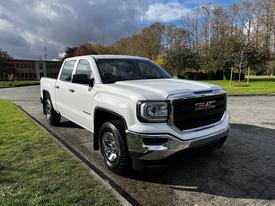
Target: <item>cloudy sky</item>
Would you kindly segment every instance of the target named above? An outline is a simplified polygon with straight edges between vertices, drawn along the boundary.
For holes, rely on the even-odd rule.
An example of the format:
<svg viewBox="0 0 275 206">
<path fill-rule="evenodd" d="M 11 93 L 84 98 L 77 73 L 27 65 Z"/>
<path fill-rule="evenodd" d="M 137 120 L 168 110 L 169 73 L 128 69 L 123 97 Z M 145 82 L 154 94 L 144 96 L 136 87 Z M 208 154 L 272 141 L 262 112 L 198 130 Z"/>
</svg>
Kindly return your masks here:
<svg viewBox="0 0 275 206">
<path fill-rule="evenodd" d="M 220 1 L 216 0 L 174 0 L 170 1 L 164 0 L 0 0 L 0 48 L 7 51 L 11 56 L 19 58 L 38 58 L 43 55 L 43 48 L 46 47 L 49 59 L 57 58 L 67 46 L 74 46 L 89 42 L 94 43 L 98 42 L 100 43 L 109 44 L 123 37 L 133 34 L 153 22 L 157 21 L 165 23 L 172 23 L 177 21 L 187 12 L 191 9 L 207 2 L 214 3 L 222 3 L 227 4 L 238 0 L 224 0 Z"/>
</svg>

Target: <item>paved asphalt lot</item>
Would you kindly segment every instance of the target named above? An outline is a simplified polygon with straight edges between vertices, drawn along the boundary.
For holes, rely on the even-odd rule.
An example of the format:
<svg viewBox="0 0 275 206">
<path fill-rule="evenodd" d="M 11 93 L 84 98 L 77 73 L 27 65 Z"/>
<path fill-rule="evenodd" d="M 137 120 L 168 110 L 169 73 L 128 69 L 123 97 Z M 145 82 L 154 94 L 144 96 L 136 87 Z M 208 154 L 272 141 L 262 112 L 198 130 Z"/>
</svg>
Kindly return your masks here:
<svg viewBox="0 0 275 206">
<path fill-rule="evenodd" d="M 211 154 L 207 154 L 200 152 L 190 155 L 186 155 L 174 162 L 165 171 L 153 171 L 144 174 L 138 173 L 131 174 L 129 177 L 120 177 L 108 171 L 104 165 L 99 152 L 92 151 L 92 138 L 88 132 L 68 120 L 63 119 L 60 127 L 52 127 L 48 125 L 42 112 L 42 106 L 39 100 L 39 86 L 24 87 L 5 89 L 0 89 L 0 97 L 10 100 L 20 106 L 49 129 L 58 135 L 70 145 L 77 150 L 97 167 L 134 198 L 143 205 L 257 205 L 275 205 L 275 96 L 271 97 L 266 96 L 252 97 L 229 97 L 228 106 L 231 116 L 231 132 L 228 140 L 223 148 Z"/>
</svg>

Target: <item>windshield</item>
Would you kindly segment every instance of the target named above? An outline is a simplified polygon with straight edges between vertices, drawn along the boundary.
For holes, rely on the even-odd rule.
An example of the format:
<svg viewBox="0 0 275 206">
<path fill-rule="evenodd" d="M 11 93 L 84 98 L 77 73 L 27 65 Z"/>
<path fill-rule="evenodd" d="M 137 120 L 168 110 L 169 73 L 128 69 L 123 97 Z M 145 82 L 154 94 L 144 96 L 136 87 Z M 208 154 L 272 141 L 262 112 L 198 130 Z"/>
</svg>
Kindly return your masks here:
<svg viewBox="0 0 275 206">
<path fill-rule="evenodd" d="M 113 83 L 117 81 L 134 80 L 148 79 L 171 78 L 171 76 L 164 70 L 150 61 L 149 60 L 127 59 L 98 59 L 97 62 L 98 67 L 101 77 L 102 81 L 104 84 Z"/>
</svg>

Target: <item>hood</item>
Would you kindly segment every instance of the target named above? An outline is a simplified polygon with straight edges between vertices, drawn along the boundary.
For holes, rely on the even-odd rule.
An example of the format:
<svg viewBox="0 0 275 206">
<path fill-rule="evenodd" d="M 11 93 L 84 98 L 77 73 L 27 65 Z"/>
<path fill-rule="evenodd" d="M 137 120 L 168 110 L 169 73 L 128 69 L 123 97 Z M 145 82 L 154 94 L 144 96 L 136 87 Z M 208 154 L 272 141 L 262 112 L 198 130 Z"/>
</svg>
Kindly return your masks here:
<svg viewBox="0 0 275 206">
<path fill-rule="evenodd" d="M 210 90 L 218 89 L 219 87 L 210 84 L 197 82 L 198 81 L 182 80 L 174 79 L 170 78 L 172 79 L 158 79 L 138 80 L 120 81 L 115 83 L 114 86 L 129 90 L 131 90 L 136 93 L 138 93 L 145 97 L 147 99 L 156 99 L 154 100 L 166 99 L 169 95 L 176 94 L 181 94 L 193 92 L 198 92 Z"/>
</svg>

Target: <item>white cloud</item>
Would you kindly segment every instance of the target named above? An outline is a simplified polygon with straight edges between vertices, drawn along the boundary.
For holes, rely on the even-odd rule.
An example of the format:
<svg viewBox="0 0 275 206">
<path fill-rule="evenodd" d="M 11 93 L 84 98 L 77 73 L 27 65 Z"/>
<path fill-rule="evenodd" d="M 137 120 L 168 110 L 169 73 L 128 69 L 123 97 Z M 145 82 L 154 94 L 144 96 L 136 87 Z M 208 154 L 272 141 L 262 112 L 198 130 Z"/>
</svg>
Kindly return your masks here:
<svg viewBox="0 0 275 206">
<path fill-rule="evenodd" d="M 145 14 L 145 19 L 149 20 L 150 21 L 157 21 L 168 22 L 181 19 L 181 17 L 190 11 L 190 9 L 186 8 L 181 4 L 177 2 L 173 2 L 171 3 L 165 3 L 167 4 L 161 3 L 157 3 L 151 4 Z"/>
<path fill-rule="evenodd" d="M 62 19 L 62 15 L 66 14 L 64 15 L 70 16 L 70 18 L 74 18 L 74 20 L 77 16 L 74 11 L 70 5 L 62 4 L 61 4 L 57 2 L 41 2 L 37 1 L 33 10 L 35 15 L 40 18 L 44 18 L 49 20 L 53 22 L 57 21 L 58 19 Z"/>
<path fill-rule="evenodd" d="M 7 30 L 11 30 L 13 27 L 13 25 L 8 21 L 4 19 L 0 19 L 0 30 L 6 31 Z"/>
<path fill-rule="evenodd" d="M 51 20 L 53 20 L 59 17 L 59 14 L 48 5 L 42 2 L 37 2 L 37 4 L 35 8 L 34 9 L 35 12 L 42 17 L 47 18 Z"/>
<path fill-rule="evenodd" d="M 60 59 L 64 57 L 65 57 L 66 53 L 64 52 L 59 52 L 58 54 L 58 58 L 60 58 Z"/>
</svg>

